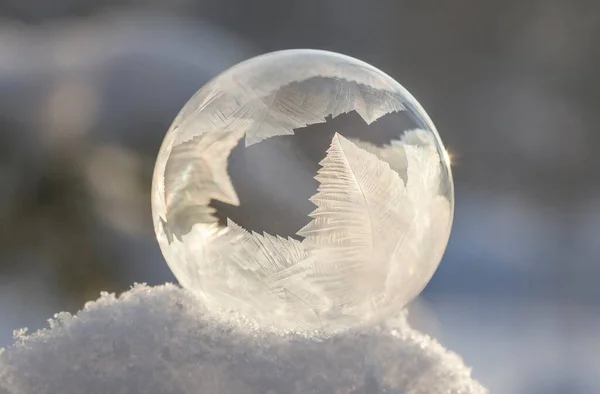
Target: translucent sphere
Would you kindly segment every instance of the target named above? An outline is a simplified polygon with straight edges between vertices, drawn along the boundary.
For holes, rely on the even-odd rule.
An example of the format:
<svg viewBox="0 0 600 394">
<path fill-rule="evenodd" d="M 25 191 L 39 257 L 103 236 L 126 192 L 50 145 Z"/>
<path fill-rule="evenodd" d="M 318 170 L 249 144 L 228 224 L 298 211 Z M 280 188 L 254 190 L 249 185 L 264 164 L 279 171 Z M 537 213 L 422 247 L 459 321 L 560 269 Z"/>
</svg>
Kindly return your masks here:
<svg viewBox="0 0 600 394">
<path fill-rule="evenodd" d="M 165 137 L 156 164 L 153 181 L 152 206 L 156 234 L 167 263 L 182 286 L 197 294 L 212 308 L 233 310 L 270 326 L 299 330 L 338 330 L 380 319 L 400 310 L 424 288 L 440 262 L 448 240 L 453 214 L 453 186 L 448 157 L 433 123 L 418 102 L 399 83 L 381 71 L 357 59 L 330 52 L 314 50 L 288 50 L 261 55 L 230 68 L 201 88 L 182 109 Z"/>
</svg>

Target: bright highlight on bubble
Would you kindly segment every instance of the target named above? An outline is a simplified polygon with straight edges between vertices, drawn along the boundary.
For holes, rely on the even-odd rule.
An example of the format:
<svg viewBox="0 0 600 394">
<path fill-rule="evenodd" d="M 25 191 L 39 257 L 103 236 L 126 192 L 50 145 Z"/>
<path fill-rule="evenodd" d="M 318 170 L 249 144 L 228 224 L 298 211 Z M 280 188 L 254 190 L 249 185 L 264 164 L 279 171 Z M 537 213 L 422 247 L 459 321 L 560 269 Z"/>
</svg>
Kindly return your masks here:
<svg viewBox="0 0 600 394">
<path fill-rule="evenodd" d="M 235 310 L 264 324 L 283 329 L 336 331 L 381 319 L 397 312 L 420 293 L 437 268 L 447 244 L 453 216 L 453 189 L 449 157 L 429 116 L 405 88 L 383 72 L 359 60 L 331 52 L 312 50 L 290 50 L 261 55 L 232 67 L 201 88 L 182 109 L 166 135 L 157 160 L 153 182 L 152 205 L 154 225 L 163 254 L 181 285 L 198 295 L 210 308 Z"/>
</svg>

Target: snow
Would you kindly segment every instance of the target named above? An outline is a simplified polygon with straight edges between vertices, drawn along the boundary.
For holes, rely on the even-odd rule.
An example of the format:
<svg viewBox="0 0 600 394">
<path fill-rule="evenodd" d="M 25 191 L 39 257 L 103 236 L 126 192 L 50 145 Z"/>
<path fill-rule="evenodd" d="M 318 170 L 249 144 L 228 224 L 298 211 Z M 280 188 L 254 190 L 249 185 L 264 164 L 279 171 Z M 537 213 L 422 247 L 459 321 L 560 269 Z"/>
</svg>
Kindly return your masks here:
<svg viewBox="0 0 600 394">
<path fill-rule="evenodd" d="M 279 333 L 259 329 L 251 322 L 238 316 L 235 327 L 222 322 L 233 318 L 209 313 L 193 295 L 174 285 L 155 286 L 137 285 L 117 298 L 112 294 L 103 294 L 99 300 L 89 303 L 77 314 L 60 313 L 48 322 L 50 327 L 28 336 L 23 330 L 16 332 L 14 345 L 0 352 L 0 394 L 87 393 L 200 393 L 205 394 L 264 393 L 462 393 L 466 394 L 485 393 L 485 389 L 470 377 L 470 371 L 458 356 L 446 350 L 434 340 L 408 327 L 403 316 L 383 327 L 369 328 L 328 337 L 295 333 Z"/>
</svg>

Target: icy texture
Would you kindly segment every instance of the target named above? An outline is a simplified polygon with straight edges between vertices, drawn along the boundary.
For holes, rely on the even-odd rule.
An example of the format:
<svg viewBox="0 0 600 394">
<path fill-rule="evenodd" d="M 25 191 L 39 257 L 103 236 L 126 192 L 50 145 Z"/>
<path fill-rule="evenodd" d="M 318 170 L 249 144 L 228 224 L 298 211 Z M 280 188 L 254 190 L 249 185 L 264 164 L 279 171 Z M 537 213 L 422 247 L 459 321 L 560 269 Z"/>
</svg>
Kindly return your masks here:
<svg viewBox="0 0 600 394">
<path fill-rule="evenodd" d="M 367 64 L 342 55 L 322 51 L 302 50 L 270 53 L 239 64 L 208 83 L 183 108 L 166 135 L 155 167 L 153 193 L 153 217 L 158 240 L 167 261 L 181 285 L 198 294 L 211 309 L 235 310 L 262 323 L 286 329 L 316 329 L 336 331 L 388 316 L 404 307 L 422 290 L 437 268 L 449 237 L 453 208 L 452 180 L 444 148 L 430 119 L 412 96 L 389 76 Z M 359 124 L 328 130 L 331 119 L 355 111 Z M 384 132 L 373 125 L 375 121 L 398 111 L 403 114 Z M 306 127 L 317 123 L 326 125 L 318 129 Z"/>
<path fill-rule="evenodd" d="M 415 171 L 415 176 L 409 176 L 406 186 L 398 173 L 391 169 L 388 163 L 354 144 L 336 133 L 331 147 L 316 178 L 320 183 L 318 193 L 311 198 L 318 208 L 309 215 L 314 219 L 297 233 L 305 237 L 304 244 L 311 258 L 310 277 L 335 305 L 343 305 L 345 314 L 360 316 L 366 319 L 383 314 L 387 310 L 398 310 L 419 293 L 434 271 L 443 251 L 437 238 L 430 238 L 433 218 L 448 223 L 450 212 L 448 201 L 437 194 L 440 167 L 436 152 L 429 146 L 421 148 L 408 145 L 401 147 L 402 151 L 391 157 L 405 157 L 409 174 Z M 433 200 L 439 200 L 439 210 L 430 210 Z M 391 150 L 387 147 L 383 147 L 385 153 Z"/>
<path fill-rule="evenodd" d="M 208 132 L 243 128 L 246 132 L 245 145 L 249 146 L 271 137 L 294 134 L 294 129 L 317 123 L 325 122 L 327 116 L 335 116 L 355 110 L 369 124 L 386 114 L 405 109 L 404 102 L 412 106 L 418 106 L 401 85 L 382 72 L 367 64 L 345 56 L 329 52 L 312 50 L 297 50 L 276 52 L 253 58 L 223 73 L 205 86 L 194 96 L 195 107 L 185 107 L 178 117 L 181 131 L 175 140 L 176 144 Z M 319 78 L 318 83 L 297 84 L 312 78 Z"/>
<path fill-rule="evenodd" d="M 222 324 L 223 317 L 210 315 L 194 296 L 172 285 L 151 288 L 140 285 L 116 299 L 113 295 L 104 294 L 98 301 L 89 303 L 75 317 L 63 312 L 50 321 L 50 328 L 28 336 L 18 332 L 15 345 L 0 354 L 0 394 L 134 393 L 271 394 L 343 393 L 364 394 L 403 394 L 484 393 L 485 389 L 470 377 L 470 372 L 458 356 L 446 350 L 434 340 L 408 327 L 403 317 L 383 328 L 371 328 L 361 332 L 351 331 L 332 337 L 319 339 L 297 334 L 277 334 L 257 330 L 252 322 L 239 318 L 235 328 Z"/>
</svg>

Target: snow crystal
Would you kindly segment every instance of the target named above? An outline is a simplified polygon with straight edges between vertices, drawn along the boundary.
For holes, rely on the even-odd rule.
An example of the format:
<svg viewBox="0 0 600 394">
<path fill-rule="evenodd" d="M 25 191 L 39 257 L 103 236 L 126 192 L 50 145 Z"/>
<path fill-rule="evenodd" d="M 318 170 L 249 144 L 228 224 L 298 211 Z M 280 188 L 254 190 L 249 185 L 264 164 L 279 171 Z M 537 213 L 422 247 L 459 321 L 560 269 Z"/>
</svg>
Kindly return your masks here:
<svg viewBox="0 0 600 394">
<path fill-rule="evenodd" d="M 0 351 L 0 394 L 89 393 L 190 393 L 213 394 L 345 393 L 352 394 L 401 393 L 458 393 L 465 394 L 486 393 L 485 389 L 470 377 L 470 371 L 458 356 L 446 350 L 434 340 L 410 328 L 402 317 L 388 326 L 351 331 L 328 337 L 310 336 L 290 332 L 285 334 L 260 330 L 251 322 L 238 317 L 235 328 L 223 322 L 232 320 L 210 314 L 194 296 L 176 286 L 170 284 L 157 287 L 138 285 L 118 298 L 110 294 L 103 294 L 99 300 L 89 303 L 75 316 L 62 312 L 49 321 L 49 328 L 30 335 L 23 330 L 16 332 L 14 346 Z"/>
</svg>

